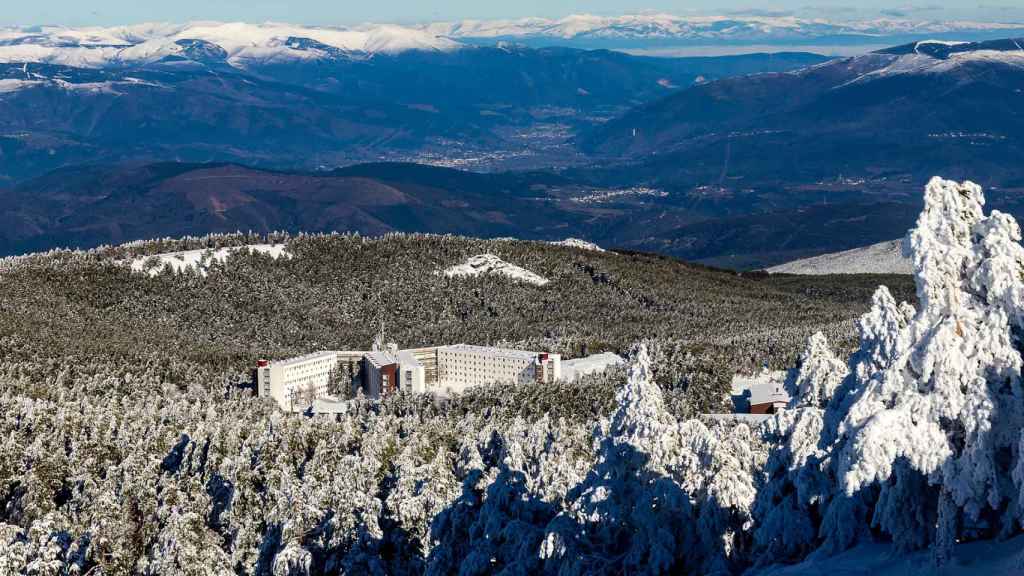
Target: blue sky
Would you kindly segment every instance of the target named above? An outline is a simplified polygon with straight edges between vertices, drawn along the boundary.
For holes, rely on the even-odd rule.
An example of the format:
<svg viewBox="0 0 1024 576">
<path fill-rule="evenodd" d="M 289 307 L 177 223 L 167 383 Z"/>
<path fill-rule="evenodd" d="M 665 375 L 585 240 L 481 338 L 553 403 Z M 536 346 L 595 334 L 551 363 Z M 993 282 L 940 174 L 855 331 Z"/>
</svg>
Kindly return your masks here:
<svg viewBox="0 0 1024 576">
<path fill-rule="evenodd" d="M 1024 3 L 1017 0 L 925 0 L 905 3 L 877 0 L 776 0 L 769 3 L 756 0 L 700 0 L 678 1 L 654 0 L 601 0 L 591 1 L 547 0 L 328 0 L 113 0 L 38 0 L 34 2 L 8 0 L 0 15 L 0 24 L 25 24 L 106 25 L 156 21 L 179 22 L 198 19 L 237 20 L 256 22 L 272 20 L 306 24 L 353 24 L 365 22 L 415 22 L 472 18 L 503 18 L 533 16 L 558 17 L 574 13 L 617 14 L 654 10 L 682 14 L 719 14 L 740 12 L 791 13 L 796 15 L 845 19 L 873 18 L 881 15 L 900 16 L 916 19 L 973 19 L 999 21 L 1024 21 Z"/>
</svg>

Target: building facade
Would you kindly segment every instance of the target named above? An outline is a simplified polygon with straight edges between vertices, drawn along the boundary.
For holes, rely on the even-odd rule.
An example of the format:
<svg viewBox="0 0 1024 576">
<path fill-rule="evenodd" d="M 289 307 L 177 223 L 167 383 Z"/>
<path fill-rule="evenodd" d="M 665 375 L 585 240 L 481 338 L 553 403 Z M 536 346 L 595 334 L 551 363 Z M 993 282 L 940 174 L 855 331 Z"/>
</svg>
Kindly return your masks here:
<svg viewBox="0 0 1024 576">
<path fill-rule="evenodd" d="M 275 362 L 260 361 L 257 368 L 257 387 L 259 397 L 273 397 L 282 409 L 288 411 L 300 411 L 306 409 L 316 398 L 327 396 L 331 372 L 337 364 L 340 353 L 335 351 L 324 351 Z"/>
<path fill-rule="evenodd" d="M 523 384 L 532 383 L 552 383 L 562 378 L 561 355 L 463 344 L 448 346 L 400 350 L 393 343 L 384 349 L 369 352 L 355 351 L 326 351 L 274 362 L 260 360 L 256 370 L 259 397 L 273 397 L 285 411 L 305 411 L 317 400 L 329 397 L 332 371 L 337 367 L 371 398 L 382 398 L 402 390 L 414 393 L 459 393 L 476 386 L 497 383 Z"/>
<path fill-rule="evenodd" d="M 486 384 L 501 383 L 525 384 L 533 382 L 550 383 L 561 378 L 561 364 L 560 355 L 462 344 L 440 347 L 437 351 L 437 366 L 438 378 L 434 388 L 449 393 L 459 393 L 469 388 Z"/>
</svg>

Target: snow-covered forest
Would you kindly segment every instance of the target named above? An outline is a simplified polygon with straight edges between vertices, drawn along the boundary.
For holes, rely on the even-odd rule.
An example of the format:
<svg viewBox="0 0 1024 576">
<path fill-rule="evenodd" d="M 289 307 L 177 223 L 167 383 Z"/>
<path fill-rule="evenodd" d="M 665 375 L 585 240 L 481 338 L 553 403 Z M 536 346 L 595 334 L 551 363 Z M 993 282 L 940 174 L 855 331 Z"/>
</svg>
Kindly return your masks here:
<svg viewBox="0 0 1024 576">
<path fill-rule="evenodd" d="M 0 570 L 0 574 L 735 574 L 826 557 L 866 544 L 886 543 L 899 552 L 927 550 L 935 567 L 955 562 L 959 543 L 1016 536 L 1024 519 L 1024 403 L 1021 374 L 1024 322 L 1024 250 L 1017 222 L 1002 213 L 984 214 L 981 188 L 935 179 L 926 190 L 924 210 L 908 241 L 914 259 L 914 287 L 904 277 L 804 277 L 736 275 L 648 255 L 605 253 L 534 243 L 423 236 L 213 237 L 149 242 L 82 253 L 60 252 L 0 262 Z M 359 400 L 347 415 L 311 417 L 281 414 L 270 402 L 254 398 L 246 370 L 256 358 L 352 347 L 370 341 L 382 322 L 400 345 L 505 342 L 577 356 L 609 349 L 630 356 L 629 367 L 569 384 L 482 387 L 444 403 L 403 393 L 379 403 Z M 761 426 L 715 422 L 699 414 L 726 410 L 729 377 L 765 364 L 790 368 L 791 407 Z M 286 242 L 289 260 L 241 251 L 199 273 L 134 273 L 122 262 L 150 253 L 257 242 Z M 544 287 L 491 276 L 452 279 L 431 272 L 488 252 L 551 280 Z"/>
</svg>

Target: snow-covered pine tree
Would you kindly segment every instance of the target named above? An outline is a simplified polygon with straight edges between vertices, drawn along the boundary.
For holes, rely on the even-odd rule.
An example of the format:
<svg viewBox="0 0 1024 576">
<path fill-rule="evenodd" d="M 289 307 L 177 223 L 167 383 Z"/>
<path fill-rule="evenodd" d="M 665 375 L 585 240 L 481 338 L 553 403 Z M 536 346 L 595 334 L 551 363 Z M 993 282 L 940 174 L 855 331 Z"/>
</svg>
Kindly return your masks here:
<svg viewBox="0 0 1024 576">
<path fill-rule="evenodd" d="M 598 461 L 583 483 L 569 492 L 564 511 L 549 524 L 540 551 L 545 571 L 567 575 L 628 573 L 635 574 L 658 574 L 688 572 L 699 566 L 702 557 L 698 549 L 694 516 L 689 496 L 667 474 L 671 455 L 679 450 L 678 423 L 665 409 L 660 390 L 654 382 L 646 346 L 642 344 L 636 349 L 625 386 L 617 394 L 617 410 L 594 432 Z"/>
<path fill-rule="evenodd" d="M 791 397 L 789 408 L 811 407 L 824 408 L 839 385 L 848 373 L 847 366 L 833 354 L 824 335 L 819 331 L 808 338 L 804 351 L 800 357 L 799 368 L 790 371 L 787 376 L 786 387 Z"/>
<path fill-rule="evenodd" d="M 939 494 L 917 491 L 917 497 L 936 499 L 927 506 L 943 517 L 934 540 L 947 544 L 957 539 L 990 536 L 1012 530 L 1021 513 L 1017 505 L 1020 487 L 1011 475 L 1020 458 L 1019 448 L 1024 402 L 1021 386 L 1021 336 L 1024 325 L 1024 253 L 1019 226 L 1012 217 L 996 211 L 984 216 L 982 188 L 974 184 L 932 179 L 926 190 L 924 209 L 910 237 L 921 308 L 905 328 L 905 340 L 891 366 L 871 378 L 845 415 L 841 431 L 850 438 L 841 452 L 840 468 L 844 490 L 849 494 L 874 481 L 887 481 L 901 463 L 926 476 Z M 883 525 L 887 516 L 907 511 L 889 506 L 880 510 Z M 951 518 L 950 504 L 955 504 L 957 517 Z"/>
<path fill-rule="evenodd" d="M 1020 230 L 1013 218 L 995 211 L 985 216 L 980 186 L 934 179 L 926 187 L 924 209 L 909 237 L 920 309 L 897 303 L 883 286 L 875 294 L 871 311 L 860 319 L 861 348 L 849 358 L 849 373 L 828 398 L 817 398 L 826 409 L 802 408 L 780 415 L 772 428 L 779 443 L 767 470 L 769 482 L 758 498 L 759 544 L 769 559 L 797 558 L 814 545 L 829 553 L 853 545 L 863 533 L 867 517 L 902 550 L 933 544 L 937 562 L 948 560 L 953 542 L 1013 533 L 1020 526 L 1022 473 L 1020 463 L 1024 402 L 1021 386 L 1021 336 L 1024 332 L 1024 261 Z M 779 544 L 790 539 L 801 518 L 807 523 L 798 547 Z"/>
</svg>

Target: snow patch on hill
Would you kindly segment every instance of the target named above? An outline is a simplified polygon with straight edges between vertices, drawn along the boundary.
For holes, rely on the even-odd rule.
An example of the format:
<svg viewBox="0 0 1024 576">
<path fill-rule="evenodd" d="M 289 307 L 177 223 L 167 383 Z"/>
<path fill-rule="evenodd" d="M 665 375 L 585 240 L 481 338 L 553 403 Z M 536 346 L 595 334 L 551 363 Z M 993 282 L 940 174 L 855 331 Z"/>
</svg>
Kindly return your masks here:
<svg viewBox="0 0 1024 576">
<path fill-rule="evenodd" d="M 839 274 L 913 274 L 913 266 L 911 260 L 903 254 L 902 240 L 893 240 L 869 246 L 794 261 L 769 268 L 767 272 L 812 275 Z"/>
<path fill-rule="evenodd" d="M 477 276 L 487 274 L 497 274 L 539 286 L 543 286 L 549 283 L 548 279 L 518 266 L 511 264 L 492 254 L 482 254 L 469 258 L 465 263 L 451 267 L 442 272 L 447 277 Z"/>
<path fill-rule="evenodd" d="M 157 276 L 164 268 L 168 267 L 175 272 L 192 271 L 206 277 L 210 268 L 215 263 L 224 263 L 230 255 L 243 250 L 265 254 L 275 259 L 293 257 L 287 252 L 284 244 L 257 244 L 247 246 L 222 248 L 218 249 L 202 249 L 149 255 L 136 258 L 130 262 L 131 269 L 136 272 L 144 272 L 151 276 Z"/>
<path fill-rule="evenodd" d="M 607 251 L 596 244 L 581 239 L 573 238 L 568 238 L 564 240 L 555 242 L 550 243 L 554 245 L 569 247 L 599 252 L 605 252 Z"/>
</svg>

